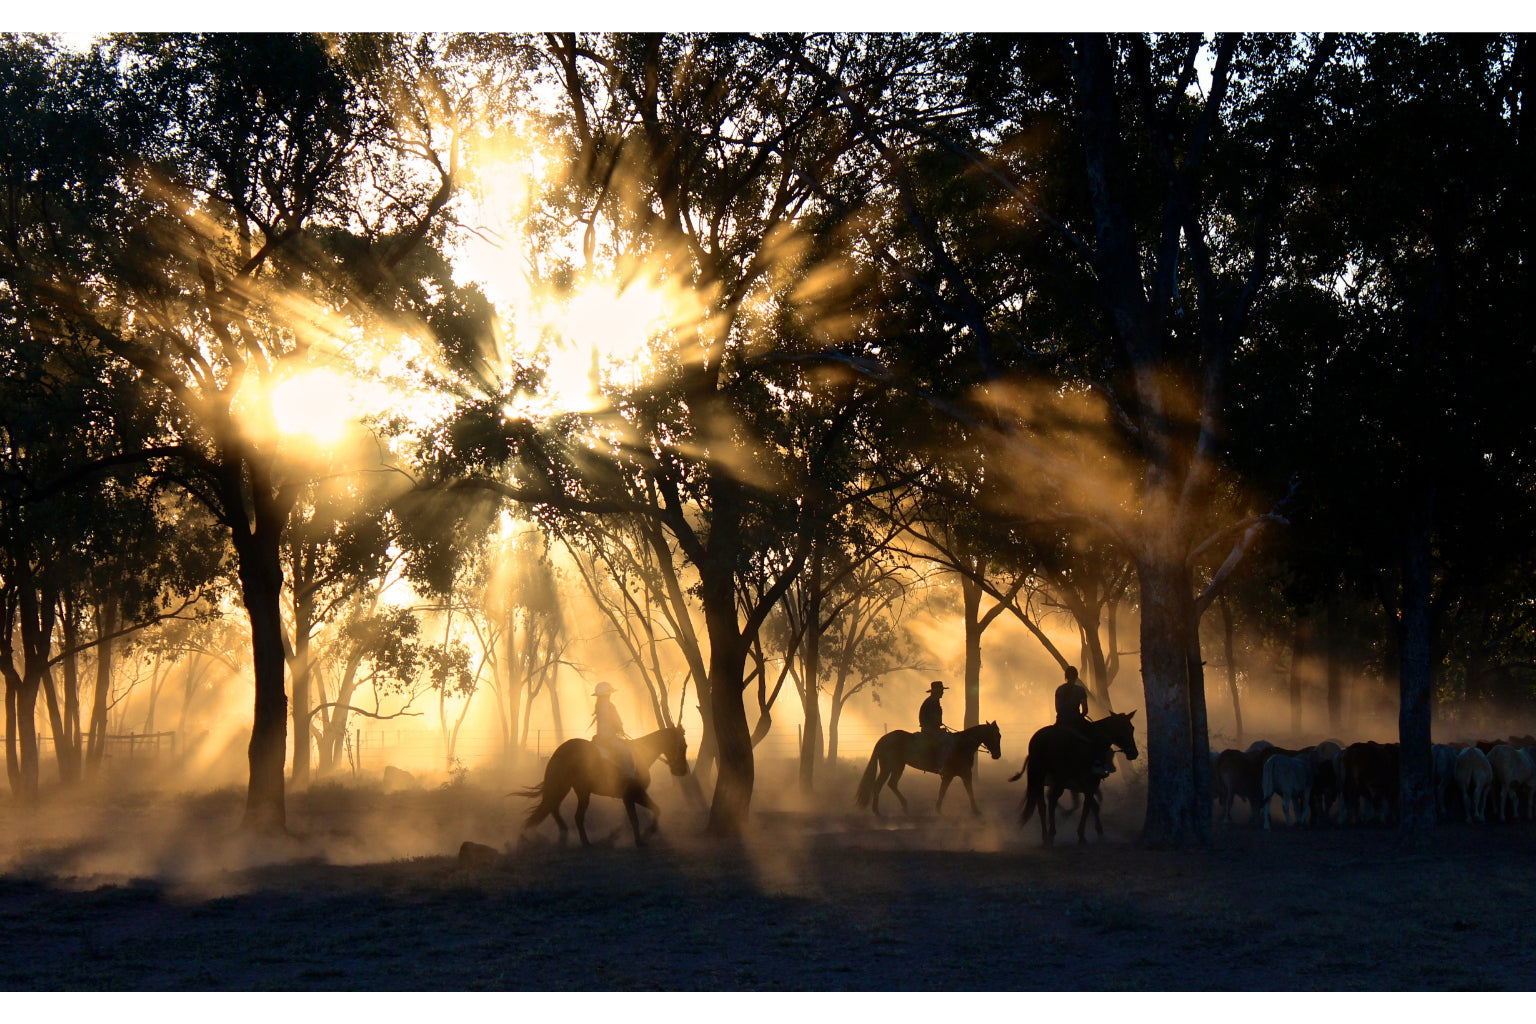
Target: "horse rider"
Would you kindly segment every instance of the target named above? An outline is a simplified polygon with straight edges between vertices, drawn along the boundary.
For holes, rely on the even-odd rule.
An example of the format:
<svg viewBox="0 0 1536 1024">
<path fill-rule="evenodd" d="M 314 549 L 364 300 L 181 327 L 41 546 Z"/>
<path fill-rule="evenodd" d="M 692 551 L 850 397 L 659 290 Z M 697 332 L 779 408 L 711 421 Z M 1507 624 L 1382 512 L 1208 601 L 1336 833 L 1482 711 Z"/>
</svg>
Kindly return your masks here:
<svg viewBox="0 0 1536 1024">
<path fill-rule="evenodd" d="M 946 688 L 940 680 L 933 680 L 930 685 L 930 693 L 920 706 L 919 715 L 920 734 L 927 740 L 929 748 L 933 753 L 935 761 L 939 761 L 939 753 L 941 746 L 949 732 L 942 723 L 942 711 L 941 702 L 942 694 Z"/>
<path fill-rule="evenodd" d="M 1056 725 L 1094 745 L 1093 772 L 1101 778 L 1115 772 L 1112 748 L 1103 745 L 1088 727 L 1088 692 L 1086 686 L 1081 682 L 1077 667 L 1068 665 L 1065 669 L 1065 682 L 1055 690 Z"/>
<path fill-rule="evenodd" d="M 620 769 L 627 781 L 638 782 L 633 755 L 619 714 L 610 697 L 616 690 L 610 682 L 598 682 L 594 692 L 596 700 L 593 718 L 595 725 L 594 745 Z"/>
</svg>

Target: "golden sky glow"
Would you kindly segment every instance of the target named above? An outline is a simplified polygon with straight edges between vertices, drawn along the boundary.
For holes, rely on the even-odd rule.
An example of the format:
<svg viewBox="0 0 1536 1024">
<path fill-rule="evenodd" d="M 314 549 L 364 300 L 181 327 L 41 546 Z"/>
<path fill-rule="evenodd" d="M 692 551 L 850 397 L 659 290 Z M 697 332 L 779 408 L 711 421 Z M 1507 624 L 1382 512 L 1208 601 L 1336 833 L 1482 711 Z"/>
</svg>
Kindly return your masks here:
<svg viewBox="0 0 1536 1024">
<path fill-rule="evenodd" d="M 287 378 L 272 388 L 269 398 L 273 420 L 279 432 L 285 436 L 308 439 L 323 446 L 334 444 L 341 439 L 355 418 L 355 398 L 346 379 L 334 371 L 318 367 Z"/>
</svg>

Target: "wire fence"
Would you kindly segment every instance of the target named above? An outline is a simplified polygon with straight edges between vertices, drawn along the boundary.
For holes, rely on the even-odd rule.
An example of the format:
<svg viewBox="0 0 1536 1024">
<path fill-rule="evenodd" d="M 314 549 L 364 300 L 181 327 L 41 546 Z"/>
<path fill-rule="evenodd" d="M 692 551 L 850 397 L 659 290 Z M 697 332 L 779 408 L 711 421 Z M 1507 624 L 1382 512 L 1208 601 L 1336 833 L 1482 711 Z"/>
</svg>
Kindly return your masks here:
<svg viewBox="0 0 1536 1024">
<path fill-rule="evenodd" d="M 460 732 L 453 755 L 458 765 L 450 765 L 442 732 L 426 729 L 380 728 L 356 730 L 353 734 L 353 747 L 349 758 L 359 773 L 381 773 L 388 765 L 414 772 L 448 771 L 458 767 L 470 769 L 502 760 L 506 753 L 504 740 L 496 731 Z M 904 722 L 875 725 L 851 723 L 838 729 L 837 758 L 861 763 L 870 756 L 877 739 L 893 728 L 915 729 L 915 723 Z M 798 723 L 791 727 L 775 727 L 753 750 L 757 760 L 793 759 L 799 756 L 803 729 Z M 1030 734 L 1044 722 L 1030 726 L 1001 723 L 1005 758 L 1022 761 Z M 562 739 L 553 729 L 529 729 L 525 751 L 542 760 L 549 756 Z M 690 732 L 690 757 L 697 752 Z M 566 733 L 564 739 L 585 733 Z M 823 750 L 828 745 L 824 735 Z"/>
<path fill-rule="evenodd" d="M 175 731 L 144 733 L 108 734 L 104 736 L 103 757 L 107 759 L 119 758 L 126 760 L 156 760 L 162 757 L 174 758 L 184 744 L 179 733 Z M 37 737 L 40 756 L 51 756 L 56 741 L 54 737 L 46 733 L 39 733 Z"/>
</svg>

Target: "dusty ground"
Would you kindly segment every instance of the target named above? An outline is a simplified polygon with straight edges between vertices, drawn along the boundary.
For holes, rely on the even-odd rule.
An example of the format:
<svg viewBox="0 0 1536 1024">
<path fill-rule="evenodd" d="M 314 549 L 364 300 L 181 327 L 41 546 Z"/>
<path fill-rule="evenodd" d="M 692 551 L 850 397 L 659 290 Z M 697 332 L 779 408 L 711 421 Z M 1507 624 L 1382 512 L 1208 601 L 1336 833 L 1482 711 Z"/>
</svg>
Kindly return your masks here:
<svg viewBox="0 0 1536 1024">
<path fill-rule="evenodd" d="M 1130 772 L 1115 778 L 1103 842 L 1079 849 L 1071 833 L 1055 849 L 1041 849 L 1038 828 L 1013 823 L 1021 784 L 1007 785 L 1001 766 L 988 766 L 979 785 L 985 817 L 972 820 L 958 791 L 941 819 L 930 812 L 937 780 L 909 773 L 904 787 L 918 815 L 879 823 L 850 809 L 851 773 L 824 780 L 825 805 L 798 806 L 787 781 L 765 771 L 752 830 L 739 844 L 722 844 L 699 836 L 700 818 L 668 778 L 655 787 L 668 813 L 660 842 L 636 850 L 615 801 L 595 801 L 590 821 L 610 845 L 560 848 L 547 822 L 530 842 L 516 843 L 523 802 L 486 781 L 388 794 L 369 786 L 324 785 L 290 797 L 290 839 L 252 843 L 236 830 L 244 794 L 234 789 L 193 796 L 147 791 L 88 794 L 29 813 L 0 803 L 0 987 L 13 990 L 102 989 L 602 990 L 619 989 L 1095 990 L 1532 989 L 1536 984 L 1529 920 L 1536 898 L 1536 825 L 1448 826 L 1423 851 L 1403 852 L 1390 829 L 1221 830 L 1212 850 L 1151 852 L 1133 845 L 1141 814 Z M 459 870 L 454 854 L 465 838 L 510 849 L 497 869 Z"/>
</svg>

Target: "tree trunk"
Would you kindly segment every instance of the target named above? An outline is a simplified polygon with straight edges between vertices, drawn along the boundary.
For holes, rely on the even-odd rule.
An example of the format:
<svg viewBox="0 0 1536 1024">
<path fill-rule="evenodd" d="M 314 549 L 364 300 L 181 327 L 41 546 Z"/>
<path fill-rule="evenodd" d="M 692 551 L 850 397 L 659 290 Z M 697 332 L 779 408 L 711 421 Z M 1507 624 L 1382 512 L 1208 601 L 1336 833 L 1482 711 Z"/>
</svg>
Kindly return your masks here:
<svg viewBox="0 0 1536 1024">
<path fill-rule="evenodd" d="M 21 778 L 18 746 L 19 736 L 17 712 L 19 699 L 19 686 L 12 680 L 13 672 L 7 672 L 5 683 L 6 766 L 8 784 L 13 794 L 19 794 L 21 790 Z"/>
<path fill-rule="evenodd" d="M 5 695 L 6 763 L 8 784 L 13 794 L 21 793 L 21 780 L 19 746 L 19 696 L 22 686 L 22 677 L 15 667 L 13 646 L 10 631 L 0 632 L 0 671 L 5 681 Z"/>
<path fill-rule="evenodd" d="M 963 687 L 964 699 L 963 728 L 970 728 L 979 724 L 979 680 L 981 665 L 981 639 L 983 627 L 980 618 L 980 605 L 983 589 L 966 574 L 960 576 L 962 592 L 964 617 L 964 672 Z"/>
<path fill-rule="evenodd" d="M 1188 645 L 1188 685 L 1190 708 L 1191 760 L 1193 771 L 1193 824 L 1195 837 L 1204 844 L 1212 838 L 1212 809 L 1210 748 L 1203 657 L 1202 659 L 1199 623 L 1192 602 L 1186 605 L 1188 624 L 1186 631 Z"/>
<path fill-rule="evenodd" d="M 1098 634 L 1097 623 L 1091 624 L 1082 624 L 1084 662 L 1089 674 L 1089 682 L 1093 696 L 1105 714 L 1114 712 L 1110 695 L 1111 679 L 1109 663 Z"/>
<path fill-rule="evenodd" d="M 844 685 L 840 682 L 832 697 L 829 713 L 827 735 L 827 762 L 835 767 L 838 754 L 838 732 L 842 710 L 842 702 L 839 698 Z"/>
<path fill-rule="evenodd" d="M 97 644 L 95 648 L 96 656 L 96 676 L 88 734 L 86 757 L 87 771 L 94 776 L 99 771 L 105 751 L 109 698 L 111 689 L 113 649 L 116 641 L 110 637 L 118 628 L 119 605 L 117 596 L 109 591 L 101 600 L 96 609 Z"/>
<path fill-rule="evenodd" d="M 1148 797 L 1142 842 L 1154 848 L 1183 847 L 1199 836 L 1196 812 L 1196 776 L 1192 758 L 1195 744 L 1192 732 L 1189 671 L 1190 645 L 1187 635 L 1191 614 L 1191 585 L 1181 557 L 1172 552 L 1154 551 L 1151 558 L 1137 561 L 1142 609 L 1140 637 L 1142 670 L 1147 710 Z"/>
<path fill-rule="evenodd" d="M 516 628 L 517 619 L 513 603 L 507 602 L 509 610 L 505 626 L 505 692 L 503 699 L 506 709 L 504 713 L 504 755 L 510 763 L 519 737 L 520 700 L 525 673 L 517 658 Z"/>
<path fill-rule="evenodd" d="M 294 599 L 293 656 L 291 672 L 292 699 L 291 703 L 293 760 L 291 771 L 291 783 L 296 787 L 307 785 L 310 777 L 310 730 L 311 714 L 310 683 L 310 645 L 314 608 L 312 597 L 305 596 Z M 299 564 L 296 556 L 295 565 Z"/>
<path fill-rule="evenodd" d="M 1433 681 L 1431 593 L 1432 587 L 1432 546 L 1434 491 L 1426 486 L 1421 494 L 1410 496 L 1409 527 L 1406 541 L 1403 576 L 1399 732 L 1400 772 L 1399 829 L 1404 836 L 1421 835 L 1436 826 L 1436 810 L 1432 786 L 1431 719 Z"/>
<path fill-rule="evenodd" d="M 39 798 L 39 776 L 38 739 L 36 729 L 36 703 L 39 687 L 37 681 L 29 681 L 24 677 L 15 697 L 15 712 L 18 768 L 13 791 L 18 801 L 24 806 L 35 806 Z"/>
<path fill-rule="evenodd" d="M 23 671 L 17 697 L 18 757 L 21 788 L 17 796 L 25 804 L 35 804 L 39 796 L 40 767 L 36 718 L 36 703 L 38 694 L 47 674 L 52 646 L 52 637 L 55 618 L 52 594 L 40 594 L 29 581 L 24 581 L 19 592 L 20 628 L 23 647 Z M 55 708 L 50 714 L 57 730 L 57 712 Z"/>
<path fill-rule="evenodd" d="M 819 680 L 821 636 L 820 552 L 812 562 L 809 580 L 805 627 L 802 643 L 804 674 L 802 693 L 803 728 L 799 764 L 799 789 L 805 794 L 813 791 L 816 765 L 822 754 L 822 734 L 819 701 Z"/>
<path fill-rule="evenodd" d="M 743 697 L 747 646 L 739 631 L 733 579 L 730 570 L 706 564 L 700 567 L 701 593 L 710 645 L 709 688 L 712 700 L 715 739 L 718 747 L 717 779 L 709 813 L 708 832 L 720 836 L 738 836 L 747 822 L 755 779 L 754 757 Z"/>
<path fill-rule="evenodd" d="M 1234 632 L 1230 608 L 1225 596 L 1217 601 L 1222 623 L 1223 635 L 1223 652 L 1226 665 L 1227 678 L 1234 714 L 1236 742 L 1242 746 L 1243 732 L 1241 706 L 1237 682 L 1237 667 L 1235 661 Z"/>
<path fill-rule="evenodd" d="M 78 670 L 79 624 L 72 605 L 66 601 L 63 619 L 64 650 L 61 661 L 63 681 L 63 694 L 62 735 L 55 738 L 56 758 L 61 782 L 66 785 L 77 783 L 82 775 L 82 744 Z"/>
<path fill-rule="evenodd" d="M 252 733 L 248 748 L 250 775 L 243 827 L 258 832 L 283 832 L 286 828 L 284 762 L 287 750 L 287 697 L 284 684 L 285 655 L 280 605 L 283 581 L 279 552 L 280 531 L 268 525 L 243 538 L 235 531 L 242 596 L 250 622 L 255 686 Z"/>
<path fill-rule="evenodd" d="M 59 752 L 66 742 L 64 738 L 66 731 L 63 720 L 61 701 L 51 672 L 45 667 L 41 674 L 41 682 L 49 724 L 50 733 L 55 750 L 56 766 L 62 761 Z"/>
</svg>

